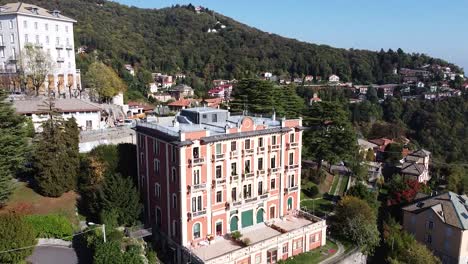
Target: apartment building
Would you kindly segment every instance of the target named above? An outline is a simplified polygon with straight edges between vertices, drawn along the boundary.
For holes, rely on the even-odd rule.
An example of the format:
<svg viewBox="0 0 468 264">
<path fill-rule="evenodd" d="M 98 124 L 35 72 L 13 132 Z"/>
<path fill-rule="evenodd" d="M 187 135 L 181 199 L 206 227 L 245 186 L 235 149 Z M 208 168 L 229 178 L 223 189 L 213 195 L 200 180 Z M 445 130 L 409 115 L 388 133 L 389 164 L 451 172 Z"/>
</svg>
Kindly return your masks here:
<svg viewBox="0 0 468 264">
<path fill-rule="evenodd" d="M 56 10 L 50 11 L 34 5 L 18 2 L 0 6 L 0 74 L 12 74 L 17 73 L 20 68 L 19 61 L 20 57 L 25 46 L 31 45 L 37 48 L 41 48 L 45 53 L 49 55 L 54 65 L 51 73 L 46 77 L 46 82 L 41 89 L 43 94 L 49 88 L 58 93 L 68 95 L 68 87 L 71 86 L 74 91 L 81 88 L 80 72 L 76 70 L 74 46 L 74 39 L 73 26 L 77 21 L 60 14 L 60 11 Z"/>
<path fill-rule="evenodd" d="M 468 263 L 468 197 L 465 195 L 459 195 L 453 192 L 449 192 L 440 195 L 422 198 L 415 203 L 403 208 L 403 226 L 405 230 L 413 235 L 420 242 L 424 244 L 438 256 L 444 264 Z"/>
<path fill-rule="evenodd" d="M 326 244 L 326 224 L 324 220 L 300 211 L 300 190 L 302 131 L 302 119 L 291 120 L 281 119 L 244 116 L 231 116 L 227 110 L 205 107 L 182 109 L 171 124 L 137 123 L 137 139 L 139 189 L 145 201 L 145 221 L 156 229 L 172 253 L 174 263 L 272 263 Z M 228 234 L 238 230 L 250 242 L 245 244 L 232 242 Z"/>
</svg>

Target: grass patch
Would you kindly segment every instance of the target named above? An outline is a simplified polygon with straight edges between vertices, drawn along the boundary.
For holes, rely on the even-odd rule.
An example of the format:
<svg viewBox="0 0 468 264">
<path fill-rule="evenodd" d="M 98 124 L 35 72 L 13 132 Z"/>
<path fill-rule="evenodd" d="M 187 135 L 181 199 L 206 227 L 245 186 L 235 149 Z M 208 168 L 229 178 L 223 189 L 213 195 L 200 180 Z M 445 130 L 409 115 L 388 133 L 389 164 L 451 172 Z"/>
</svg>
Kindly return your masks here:
<svg viewBox="0 0 468 264">
<path fill-rule="evenodd" d="M 339 192 L 338 194 L 342 196 L 346 190 L 347 184 L 348 184 L 349 176 L 345 175 L 347 176 L 342 176 L 342 178 L 341 183 L 339 188 Z"/>
<path fill-rule="evenodd" d="M 76 225 L 78 224 L 78 220 L 75 209 L 77 195 L 72 191 L 64 194 L 60 197 L 56 198 L 44 197 L 37 193 L 24 182 L 18 182 L 12 195 L 6 206 L 0 210 L 0 213 L 4 213 L 12 211 L 28 215 L 37 214 L 41 215 L 52 214 L 57 214 L 65 216 L 72 224 Z"/>
<path fill-rule="evenodd" d="M 327 241 L 326 245 L 308 252 L 303 253 L 293 257 L 287 259 L 287 260 L 279 262 L 279 263 L 290 264 L 303 264 L 318 263 L 330 257 L 336 253 L 338 249 L 337 245 L 331 241 L 327 240 Z"/>
<path fill-rule="evenodd" d="M 333 183 L 331 188 L 329 192 L 330 195 L 334 195 L 335 192 L 338 185 L 339 180 L 340 176 L 336 175 L 335 177 L 334 175 L 333 182 Z"/>
<path fill-rule="evenodd" d="M 302 183 L 301 190 L 301 201 L 305 199 L 309 199 L 321 197 L 321 194 L 319 193 L 319 189 L 317 185 L 314 182 L 310 181 L 303 184 Z M 314 195 L 310 190 L 314 188 L 316 188 L 316 192 Z"/>
<path fill-rule="evenodd" d="M 301 208 L 305 208 L 307 211 L 312 213 L 320 217 L 325 215 L 333 211 L 335 206 L 332 202 L 332 201 L 328 200 L 321 198 L 323 199 L 309 200 L 305 201 L 301 201 Z"/>
</svg>

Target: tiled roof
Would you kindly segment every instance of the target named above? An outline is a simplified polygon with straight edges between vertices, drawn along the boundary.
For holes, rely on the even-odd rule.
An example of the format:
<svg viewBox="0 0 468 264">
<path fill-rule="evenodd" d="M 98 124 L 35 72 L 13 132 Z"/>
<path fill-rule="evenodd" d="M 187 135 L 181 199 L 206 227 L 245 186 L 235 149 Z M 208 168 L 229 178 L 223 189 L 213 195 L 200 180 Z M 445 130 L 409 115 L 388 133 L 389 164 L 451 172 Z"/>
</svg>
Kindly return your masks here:
<svg viewBox="0 0 468 264">
<path fill-rule="evenodd" d="M 402 166 L 401 173 L 403 174 L 419 176 L 420 175 L 424 172 L 425 168 L 426 167 L 422 164 L 415 163 L 411 162 L 405 162 Z"/>
<path fill-rule="evenodd" d="M 68 17 L 59 14 L 56 16 L 53 15 L 53 11 L 50 11 L 46 9 L 30 4 L 22 3 L 23 2 L 18 2 L 16 3 L 9 3 L 4 5 L 0 7 L 0 15 L 9 14 L 21 14 L 31 16 L 42 17 L 46 18 L 51 19 L 66 21 L 74 23 L 78 22 L 77 21 Z M 37 13 L 33 13 L 33 9 L 37 9 Z"/>
<path fill-rule="evenodd" d="M 188 99 L 180 99 L 182 100 L 175 101 L 173 102 L 168 104 L 168 106 L 174 106 L 185 107 L 190 106 L 190 105 L 192 102 L 192 100 Z"/>
<path fill-rule="evenodd" d="M 468 229 L 468 197 L 465 195 L 459 195 L 453 192 L 449 192 L 437 196 L 429 197 L 419 200 L 415 203 L 408 206 L 401 208 L 405 211 L 415 213 L 417 214 L 426 210 L 432 209 L 440 217 L 442 221 L 448 224 L 459 228 L 464 230 Z"/>
</svg>

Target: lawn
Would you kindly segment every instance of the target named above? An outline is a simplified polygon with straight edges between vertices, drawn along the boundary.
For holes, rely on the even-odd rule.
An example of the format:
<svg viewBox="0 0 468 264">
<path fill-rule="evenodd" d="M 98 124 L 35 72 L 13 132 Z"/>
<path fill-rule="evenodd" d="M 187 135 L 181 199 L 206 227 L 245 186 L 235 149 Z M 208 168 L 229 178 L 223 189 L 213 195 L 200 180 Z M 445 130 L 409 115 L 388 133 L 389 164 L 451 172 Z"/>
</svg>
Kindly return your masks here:
<svg viewBox="0 0 468 264">
<path fill-rule="evenodd" d="M 320 217 L 325 215 L 333 211 L 334 207 L 334 204 L 329 200 L 323 199 L 309 200 L 305 201 L 301 201 L 301 208 L 305 208 L 309 212 Z"/>
<path fill-rule="evenodd" d="M 348 184 L 349 176 L 345 175 L 347 176 L 342 176 L 342 178 L 341 183 L 339 188 L 339 192 L 338 194 L 342 196 L 346 190 L 347 184 Z"/>
<path fill-rule="evenodd" d="M 319 193 L 317 193 L 316 195 L 312 195 L 311 197 L 311 193 L 308 190 L 308 189 L 314 187 L 312 186 L 317 186 L 317 190 L 319 190 L 319 188 L 314 182 L 310 181 L 306 182 L 308 183 L 302 184 L 301 189 L 301 201 L 305 199 L 309 199 L 321 197 L 323 195 Z"/>
<path fill-rule="evenodd" d="M 327 244 L 324 246 L 314 250 L 289 258 L 286 260 L 281 262 L 281 263 L 290 264 L 306 264 L 319 263 L 319 262 L 324 260 L 336 253 L 336 252 L 338 248 L 336 244 L 328 240 L 327 239 Z"/>
<path fill-rule="evenodd" d="M 78 219 L 75 212 L 76 201 L 77 195 L 72 191 L 66 193 L 60 197 L 56 198 L 51 198 L 42 196 L 27 186 L 27 183 L 21 182 L 17 182 L 15 190 L 6 206 L 0 210 L 0 213 L 11 211 L 26 214 L 49 214 L 53 213 L 65 215 L 73 224 L 78 224 Z"/>
<path fill-rule="evenodd" d="M 331 188 L 329 192 L 330 195 L 334 195 L 336 189 L 339 181 L 340 176 L 338 175 L 337 175 L 333 177 L 333 183 Z"/>
</svg>

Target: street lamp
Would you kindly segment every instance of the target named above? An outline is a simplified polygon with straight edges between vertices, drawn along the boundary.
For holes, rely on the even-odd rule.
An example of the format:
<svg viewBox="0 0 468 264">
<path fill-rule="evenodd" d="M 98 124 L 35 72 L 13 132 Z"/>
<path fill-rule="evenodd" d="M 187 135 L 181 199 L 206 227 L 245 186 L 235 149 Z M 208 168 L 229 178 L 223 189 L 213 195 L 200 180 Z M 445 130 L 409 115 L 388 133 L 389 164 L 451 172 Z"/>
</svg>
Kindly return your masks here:
<svg viewBox="0 0 468 264">
<path fill-rule="evenodd" d="M 96 224 L 92 222 L 88 222 L 88 225 L 91 226 L 101 226 L 103 234 L 103 240 L 105 244 L 106 242 L 106 237 L 105 224 L 99 225 L 101 224 Z"/>
</svg>

